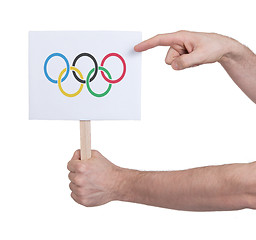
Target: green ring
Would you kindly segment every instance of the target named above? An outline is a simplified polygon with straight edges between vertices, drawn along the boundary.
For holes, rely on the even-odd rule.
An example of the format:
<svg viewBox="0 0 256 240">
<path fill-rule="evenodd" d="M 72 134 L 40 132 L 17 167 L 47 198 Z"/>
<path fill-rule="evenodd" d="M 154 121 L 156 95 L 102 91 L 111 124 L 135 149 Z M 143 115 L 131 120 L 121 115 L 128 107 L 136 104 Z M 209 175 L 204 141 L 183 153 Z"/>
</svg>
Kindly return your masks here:
<svg viewBox="0 0 256 240">
<path fill-rule="evenodd" d="M 106 91 L 100 94 L 93 92 L 91 88 L 90 87 L 89 82 L 91 74 L 94 72 L 95 68 L 94 68 L 92 69 L 91 69 L 87 76 L 86 80 L 86 84 L 89 92 L 94 96 L 97 97 L 102 97 L 108 94 L 112 86 L 112 84 L 109 84 L 109 85 Z M 113 79 L 112 78 L 108 70 L 103 67 L 99 66 L 99 70 L 103 71 L 107 74 L 109 79 Z"/>
</svg>

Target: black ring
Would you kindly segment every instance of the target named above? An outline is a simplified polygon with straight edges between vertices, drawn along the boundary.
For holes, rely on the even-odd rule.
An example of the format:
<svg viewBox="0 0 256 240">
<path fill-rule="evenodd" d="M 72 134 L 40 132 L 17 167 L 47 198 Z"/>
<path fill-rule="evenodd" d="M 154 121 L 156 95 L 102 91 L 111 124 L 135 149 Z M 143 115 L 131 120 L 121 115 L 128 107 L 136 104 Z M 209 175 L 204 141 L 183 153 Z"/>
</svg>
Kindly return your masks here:
<svg viewBox="0 0 256 240">
<path fill-rule="evenodd" d="M 72 64 L 73 67 L 75 67 L 75 65 L 78 59 L 81 57 L 85 56 L 91 58 L 94 63 L 95 67 L 94 69 L 95 69 L 93 76 L 90 78 L 89 82 L 93 81 L 96 76 L 98 72 L 98 65 L 96 60 L 91 54 L 87 53 L 82 53 L 78 55 L 74 60 Z M 82 79 L 81 79 L 77 76 L 76 72 L 72 70 L 73 74 L 77 81 L 79 81 L 81 83 L 85 84 L 86 81 Z"/>
</svg>

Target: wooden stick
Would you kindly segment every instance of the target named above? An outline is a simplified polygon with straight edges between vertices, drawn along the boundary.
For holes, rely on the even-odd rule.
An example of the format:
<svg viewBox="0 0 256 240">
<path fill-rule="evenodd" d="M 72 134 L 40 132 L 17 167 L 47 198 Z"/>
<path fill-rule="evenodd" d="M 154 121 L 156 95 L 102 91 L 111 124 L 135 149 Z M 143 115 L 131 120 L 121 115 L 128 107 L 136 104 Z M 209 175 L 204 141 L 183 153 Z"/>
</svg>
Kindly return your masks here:
<svg viewBox="0 0 256 240">
<path fill-rule="evenodd" d="M 91 121 L 89 120 L 80 120 L 80 138 L 81 156 L 81 160 L 87 160 L 91 158 Z"/>
</svg>

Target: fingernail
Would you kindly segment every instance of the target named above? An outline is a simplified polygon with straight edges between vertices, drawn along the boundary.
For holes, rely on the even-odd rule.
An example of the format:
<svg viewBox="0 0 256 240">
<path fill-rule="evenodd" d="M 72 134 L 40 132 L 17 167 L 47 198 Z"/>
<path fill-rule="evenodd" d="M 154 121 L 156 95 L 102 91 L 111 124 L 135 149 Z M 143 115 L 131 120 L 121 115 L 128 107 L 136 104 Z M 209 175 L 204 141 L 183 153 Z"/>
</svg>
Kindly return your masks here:
<svg viewBox="0 0 256 240">
<path fill-rule="evenodd" d="M 175 70 L 179 70 L 179 67 L 177 63 L 175 61 L 172 65 L 173 69 Z"/>
</svg>

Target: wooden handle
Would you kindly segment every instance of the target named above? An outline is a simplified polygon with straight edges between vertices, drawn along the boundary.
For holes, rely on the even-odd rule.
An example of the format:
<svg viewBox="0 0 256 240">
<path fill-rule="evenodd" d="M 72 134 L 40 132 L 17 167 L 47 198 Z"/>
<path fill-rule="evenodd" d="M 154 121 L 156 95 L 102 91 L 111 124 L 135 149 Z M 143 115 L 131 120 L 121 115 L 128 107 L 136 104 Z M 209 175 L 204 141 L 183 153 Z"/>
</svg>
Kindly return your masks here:
<svg viewBox="0 0 256 240">
<path fill-rule="evenodd" d="M 91 158 L 91 121 L 89 120 L 80 120 L 80 140 L 81 156 L 81 160 L 87 160 Z"/>
</svg>

